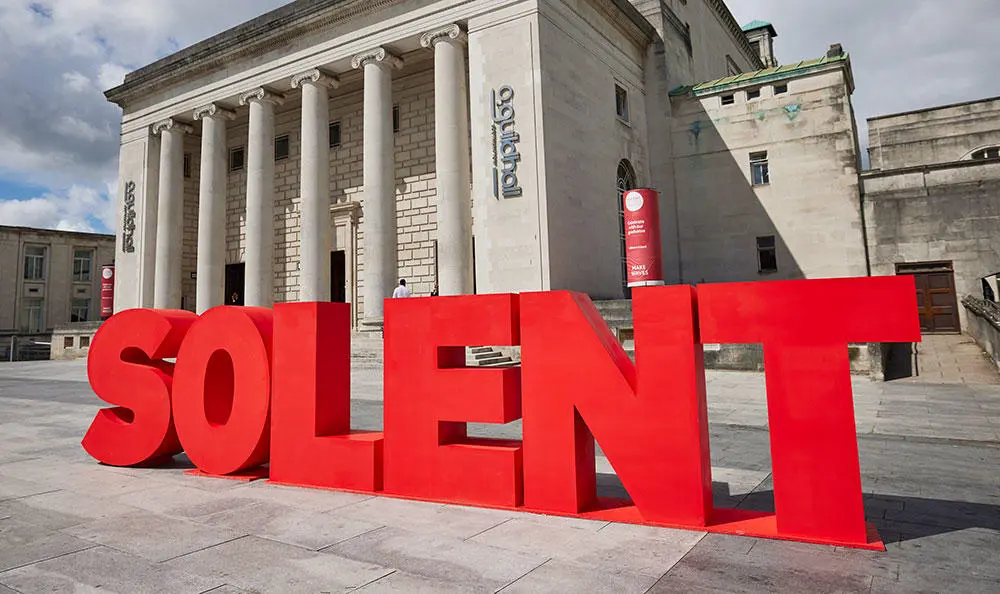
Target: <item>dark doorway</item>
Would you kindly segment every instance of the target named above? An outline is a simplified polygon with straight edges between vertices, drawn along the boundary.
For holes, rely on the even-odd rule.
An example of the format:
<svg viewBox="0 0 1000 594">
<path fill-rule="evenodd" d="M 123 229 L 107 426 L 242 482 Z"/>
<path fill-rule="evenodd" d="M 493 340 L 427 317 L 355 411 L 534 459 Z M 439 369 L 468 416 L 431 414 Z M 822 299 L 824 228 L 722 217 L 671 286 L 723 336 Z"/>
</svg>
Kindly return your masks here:
<svg viewBox="0 0 1000 594">
<path fill-rule="evenodd" d="M 628 285 L 628 266 L 626 244 L 625 217 L 623 198 L 625 193 L 637 187 L 636 175 L 633 167 L 627 159 L 622 159 L 617 166 L 616 184 L 617 196 L 616 195 L 619 226 L 620 261 L 622 276 L 622 287 L 625 299 L 631 299 L 631 289 Z"/>
<path fill-rule="evenodd" d="M 914 275 L 917 294 L 917 303 L 920 315 L 921 331 L 925 333 L 945 333 L 949 334 L 960 333 L 959 313 L 954 278 L 954 274 L 951 262 L 918 263 L 896 264 L 897 275 Z"/>
<path fill-rule="evenodd" d="M 225 275 L 225 303 L 229 305 L 244 306 L 245 273 L 245 263 L 226 264 Z"/>
<path fill-rule="evenodd" d="M 331 252 L 331 301 L 338 303 L 347 303 L 346 278 L 346 252 L 341 250 Z"/>
</svg>

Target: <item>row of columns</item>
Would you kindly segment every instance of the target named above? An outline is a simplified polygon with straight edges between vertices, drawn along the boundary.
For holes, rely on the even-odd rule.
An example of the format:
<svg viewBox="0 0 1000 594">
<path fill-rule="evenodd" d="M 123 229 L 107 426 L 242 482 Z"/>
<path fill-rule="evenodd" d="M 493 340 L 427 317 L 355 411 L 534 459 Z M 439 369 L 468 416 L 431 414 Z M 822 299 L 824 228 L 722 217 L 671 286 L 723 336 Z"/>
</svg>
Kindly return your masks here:
<svg viewBox="0 0 1000 594">
<path fill-rule="evenodd" d="M 441 295 L 470 294 L 473 283 L 468 102 L 464 52 L 465 33 L 455 24 L 422 35 L 421 45 L 435 49 L 435 131 L 438 201 L 439 291 Z M 393 130 L 392 72 L 404 65 L 401 59 L 380 47 L 353 57 L 352 68 L 364 70 L 363 143 L 364 223 L 364 297 L 366 322 L 380 322 L 383 316 L 383 298 L 390 297 L 397 280 L 397 248 Z M 300 243 L 299 300 L 304 301 L 330 301 L 330 254 L 333 242 L 330 214 L 329 91 L 339 85 L 337 77 L 314 68 L 291 78 L 291 86 L 302 92 L 300 180 Z M 274 262 L 274 160 L 275 108 L 285 97 L 262 87 L 240 94 L 240 105 L 249 107 L 249 126 L 246 159 L 246 231 L 244 303 L 248 306 L 273 306 Z M 214 103 L 195 109 L 193 118 L 202 122 L 198 239 L 196 311 L 200 313 L 224 303 L 227 165 L 226 125 L 236 114 Z M 154 308 L 179 309 L 181 305 L 181 255 L 183 216 L 183 137 L 194 129 L 171 118 L 153 125 L 153 133 L 161 135 L 154 283 Z"/>
</svg>

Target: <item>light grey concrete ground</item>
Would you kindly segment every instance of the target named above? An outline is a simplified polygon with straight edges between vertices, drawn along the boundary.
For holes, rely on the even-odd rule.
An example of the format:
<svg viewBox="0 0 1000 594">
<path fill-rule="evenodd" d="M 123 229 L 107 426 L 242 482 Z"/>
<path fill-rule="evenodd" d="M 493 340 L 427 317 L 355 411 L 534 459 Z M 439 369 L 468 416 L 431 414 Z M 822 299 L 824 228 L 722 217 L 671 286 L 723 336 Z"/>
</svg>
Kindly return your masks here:
<svg viewBox="0 0 1000 594">
<path fill-rule="evenodd" d="M 854 383 L 866 509 L 890 546 L 886 554 L 406 501 L 376 497 L 184 476 L 189 465 L 182 455 L 173 469 L 117 469 L 96 465 L 78 443 L 100 404 L 90 392 L 83 362 L 0 365 L 0 592 L 114 591 L 119 592 L 359 591 L 366 592 L 705 592 L 709 591 L 996 592 L 1000 569 L 1000 387 L 987 385 L 874 384 L 862 379 Z M 763 375 L 710 372 L 708 384 L 716 504 L 766 510 L 773 508 Z M 381 428 L 380 372 L 375 361 L 358 361 L 353 371 L 355 427 Z M 599 457 L 600 489 L 609 495 L 622 490 L 605 459 Z M 517 423 L 502 427 L 475 426 L 480 434 L 518 436 Z"/>
</svg>

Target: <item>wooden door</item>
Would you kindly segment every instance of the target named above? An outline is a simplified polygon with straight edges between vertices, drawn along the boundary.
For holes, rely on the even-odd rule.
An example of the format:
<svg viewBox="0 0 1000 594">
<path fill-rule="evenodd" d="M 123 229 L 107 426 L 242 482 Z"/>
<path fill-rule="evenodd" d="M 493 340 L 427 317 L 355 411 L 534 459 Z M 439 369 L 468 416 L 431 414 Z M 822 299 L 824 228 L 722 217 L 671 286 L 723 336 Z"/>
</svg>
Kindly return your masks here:
<svg viewBox="0 0 1000 594">
<path fill-rule="evenodd" d="M 917 295 L 917 302 L 920 315 L 921 331 L 925 333 L 960 333 L 959 313 L 953 273 L 950 263 L 929 263 L 925 264 L 915 264 L 897 265 L 898 274 L 912 274 L 915 280 Z"/>
</svg>

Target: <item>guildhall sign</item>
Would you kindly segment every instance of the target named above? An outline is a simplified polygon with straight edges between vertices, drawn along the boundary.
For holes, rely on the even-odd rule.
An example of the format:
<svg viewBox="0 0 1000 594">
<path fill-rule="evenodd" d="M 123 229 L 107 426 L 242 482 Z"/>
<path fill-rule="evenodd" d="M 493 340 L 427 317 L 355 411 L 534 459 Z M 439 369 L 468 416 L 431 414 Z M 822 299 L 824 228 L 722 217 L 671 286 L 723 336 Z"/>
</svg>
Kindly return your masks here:
<svg viewBox="0 0 1000 594">
<path fill-rule="evenodd" d="M 514 91 L 510 85 L 505 85 L 492 92 L 492 105 L 493 175 L 494 198 L 512 198 L 521 196 L 522 192 L 517 175 L 517 168 L 521 158 L 517 146 L 520 141 L 520 137 L 514 129 L 515 112 L 513 103 Z"/>
<path fill-rule="evenodd" d="M 96 395 L 113 406 L 98 412 L 81 444 L 94 459 L 112 466 L 158 465 L 184 450 L 197 469 L 189 473 L 242 479 L 267 478 L 276 483 L 620 522 L 884 550 L 878 534 L 865 523 L 847 344 L 851 342 L 917 342 L 920 332 L 914 280 L 912 276 L 636 288 L 633 295 L 636 362 L 630 360 L 585 294 L 556 292 L 385 300 L 384 432 L 352 430 L 350 415 L 350 304 L 337 303 L 285 303 L 272 308 L 217 307 L 201 315 L 175 310 L 134 309 L 121 312 L 100 327 L 89 350 L 88 375 Z M 714 507 L 703 353 L 704 343 L 763 343 L 775 506 L 774 513 Z M 521 368 L 465 368 L 465 345 L 522 345 Z M 595 439 L 616 471 L 631 499 L 605 499 L 596 493 Z M 522 418 L 521 441 L 468 437 L 466 422 L 508 424 Z M 844 303 L 879 302 L 878 309 L 847 310 Z"/>
</svg>

